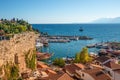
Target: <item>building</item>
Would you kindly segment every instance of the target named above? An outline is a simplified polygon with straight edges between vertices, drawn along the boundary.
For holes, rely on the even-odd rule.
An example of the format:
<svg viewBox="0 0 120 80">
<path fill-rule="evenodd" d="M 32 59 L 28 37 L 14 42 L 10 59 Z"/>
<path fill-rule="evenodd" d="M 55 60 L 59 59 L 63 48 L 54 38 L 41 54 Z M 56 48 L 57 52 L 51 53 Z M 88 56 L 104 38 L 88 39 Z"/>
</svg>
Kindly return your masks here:
<svg viewBox="0 0 120 80">
<path fill-rule="evenodd" d="M 76 72 L 76 71 L 83 70 L 84 70 L 85 66 L 83 64 L 77 63 L 79 64 L 75 63 L 74 64 L 66 65 L 64 68 L 65 72 L 71 76 L 71 77 L 80 78 L 79 74 L 78 76 Z"/>
<path fill-rule="evenodd" d="M 108 74 L 111 78 L 113 80 L 119 80 L 120 79 L 119 75 L 120 77 L 120 64 L 119 66 L 117 58 L 110 57 L 106 56 L 99 56 L 101 57 L 97 57 L 93 62 L 96 66 L 97 65 L 101 66 L 104 70 L 103 71 Z"/>
<path fill-rule="evenodd" d="M 104 63 L 103 67 L 104 67 L 105 72 L 109 74 L 112 78 L 114 80 L 120 80 L 120 65 L 115 63 L 114 61 L 111 61 Z"/>
<path fill-rule="evenodd" d="M 40 78 L 42 79 L 39 78 L 38 80 L 74 80 L 74 79 L 70 77 L 67 73 L 57 73 L 59 74 L 54 74 L 53 76 L 53 74 L 48 77 L 44 78 Z"/>
<path fill-rule="evenodd" d="M 120 69 L 116 69 L 115 71 L 114 69 L 114 75 L 113 79 L 116 80 L 120 80 Z"/>
<path fill-rule="evenodd" d="M 81 76 L 81 79 L 86 80 L 110 80 L 112 79 L 108 76 L 110 75 L 108 75 L 101 70 L 101 69 L 93 67 L 94 68 L 89 68 L 84 70 L 80 70 L 76 72 Z"/>
<path fill-rule="evenodd" d="M 108 61 L 112 58 L 105 56 L 101 56 L 96 58 L 95 58 L 93 62 L 94 64 L 102 66 L 104 62 Z"/>
</svg>

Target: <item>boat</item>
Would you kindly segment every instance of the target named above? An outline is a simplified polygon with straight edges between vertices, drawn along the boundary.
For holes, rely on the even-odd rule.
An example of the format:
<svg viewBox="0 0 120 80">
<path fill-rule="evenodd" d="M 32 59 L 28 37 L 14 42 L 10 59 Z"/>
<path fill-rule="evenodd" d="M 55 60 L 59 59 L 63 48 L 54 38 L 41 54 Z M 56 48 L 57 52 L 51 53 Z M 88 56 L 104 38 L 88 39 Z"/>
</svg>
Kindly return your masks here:
<svg viewBox="0 0 120 80">
<path fill-rule="evenodd" d="M 95 48 L 96 46 L 96 44 L 90 44 L 92 45 L 88 45 L 85 47 L 90 48 Z"/>
<path fill-rule="evenodd" d="M 82 26 L 79 30 L 80 31 L 82 32 L 83 30 Z"/>
<path fill-rule="evenodd" d="M 38 42 L 36 44 L 37 49 L 38 47 L 42 47 L 44 45 L 42 43 Z"/>
<path fill-rule="evenodd" d="M 37 56 L 37 60 L 45 60 L 50 58 L 53 54 L 51 53 L 45 53 L 37 52 L 36 55 Z"/>
</svg>

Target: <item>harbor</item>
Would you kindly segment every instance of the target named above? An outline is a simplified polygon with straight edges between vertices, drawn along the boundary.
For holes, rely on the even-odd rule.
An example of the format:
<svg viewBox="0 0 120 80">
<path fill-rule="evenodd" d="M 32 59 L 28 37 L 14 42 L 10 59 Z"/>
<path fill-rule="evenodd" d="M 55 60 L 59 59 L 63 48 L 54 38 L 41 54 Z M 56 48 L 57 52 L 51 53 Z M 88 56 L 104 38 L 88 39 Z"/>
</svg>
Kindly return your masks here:
<svg viewBox="0 0 120 80">
<path fill-rule="evenodd" d="M 51 25 L 44 25 L 41 24 L 37 25 L 33 25 L 33 27 L 39 30 L 40 30 L 40 34 L 39 38 L 35 41 L 37 42 L 38 39 L 38 44 L 37 47 L 38 45 L 41 46 L 42 47 L 41 50 L 44 54 L 45 52 L 54 53 L 53 57 L 52 55 L 52 59 L 53 59 L 57 57 L 62 58 L 67 56 L 72 57 L 74 57 L 74 54 L 78 52 L 84 47 L 82 46 L 87 46 L 89 48 L 89 52 L 95 52 L 93 53 L 98 54 L 98 51 L 101 49 L 106 49 L 111 46 L 106 46 L 108 45 L 107 42 L 112 42 L 112 41 L 116 42 L 117 40 L 119 43 L 120 39 L 119 36 L 120 34 L 117 34 L 115 38 L 114 36 L 116 31 L 119 32 L 120 28 L 119 29 L 119 25 L 110 25 L 112 26 L 106 25 L 97 25 L 99 24 L 92 25 L 94 24 L 88 25 L 87 24 L 83 25 L 81 24 L 77 25 L 71 24 L 73 25 L 57 25 L 53 24 L 55 25 L 49 24 Z M 108 32 L 113 28 L 114 28 L 114 26 L 116 26 L 115 30 L 112 32 L 114 33 L 110 33 Z M 109 31 L 104 32 L 101 33 L 101 30 L 102 32 L 104 27 L 105 28 Z M 87 36 L 87 40 L 85 37 L 83 38 L 78 38 L 82 36 L 86 36 Z M 97 28 L 96 26 L 103 26 L 103 28 Z M 81 26 L 84 31 L 78 31 L 82 28 L 79 27 Z M 40 42 L 42 45 L 39 44 Z M 115 45 L 114 49 L 116 47 Z M 39 26 L 41 27 L 38 27 Z M 95 32 L 96 31 L 98 32 Z M 108 36 L 109 35 L 111 36 Z"/>
<path fill-rule="evenodd" d="M 87 36 L 68 36 L 64 35 L 66 36 L 60 35 L 40 35 L 39 38 L 36 39 L 36 47 L 38 52 L 37 55 L 37 59 L 40 60 L 48 59 L 54 55 L 52 54 L 50 54 L 49 51 L 44 51 L 43 49 L 43 52 L 41 52 L 42 50 L 41 51 L 42 47 L 45 48 L 45 47 L 48 48 L 50 47 L 48 47 L 50 43 L 69 43 L 73 41 L 84 40 L 90 40 L 94 39 Z"/>
</svg>

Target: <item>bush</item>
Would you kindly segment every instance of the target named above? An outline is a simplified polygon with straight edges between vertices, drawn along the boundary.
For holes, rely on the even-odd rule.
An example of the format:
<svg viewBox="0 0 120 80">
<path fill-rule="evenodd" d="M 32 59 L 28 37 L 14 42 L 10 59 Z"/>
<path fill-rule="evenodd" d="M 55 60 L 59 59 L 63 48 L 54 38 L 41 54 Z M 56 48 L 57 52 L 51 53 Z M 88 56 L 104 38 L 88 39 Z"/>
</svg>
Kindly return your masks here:
<svg viewBox="0 0 120 80">
<path fill-rule="evenodd" d="M 8 64 L 6 65 L 5 66 L 5 75 L 7 79 L 8 80 L 16 80 L 19 76 L 19 70 L 17 65 L 13 65 L 12 63 L 12 65 Z"/>
<path fill-rule="evenodd" d="M 56 58 L 53 62 L 53 64 L 59 66 L 59 67 L 63 67 L 65 65 L 65 61 L 61 58 Z"/>
<path fill-rule="evenodd" d="M 29 53 L 25 54 L 26 66 L 31 69 L 34 70 L 36 67 L 36 53 L 35 55 L 36 51 L 34 49 L 33 51 L 29 51 L 27 52 Z M 30 56 L 32 57 L 29 57 Z"/>
</svg>

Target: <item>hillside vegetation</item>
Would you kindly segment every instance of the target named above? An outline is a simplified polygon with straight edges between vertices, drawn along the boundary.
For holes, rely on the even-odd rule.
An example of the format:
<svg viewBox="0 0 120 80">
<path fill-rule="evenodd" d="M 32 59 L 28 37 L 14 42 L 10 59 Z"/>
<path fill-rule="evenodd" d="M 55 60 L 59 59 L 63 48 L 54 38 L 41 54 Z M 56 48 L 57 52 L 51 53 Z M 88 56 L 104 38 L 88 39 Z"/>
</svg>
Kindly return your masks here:
<svg viewBox="0 0 120 80">
<path fill-rule="evenodd" d="M 10 20 L 5 19 L 1 19 L 0 22 L 0 35 L 13 34 L 15 34 L 27 31 L 33 31 L 33 29 L 31 25 L 27 22 L 22 19 L 16 19 L 14 18 Z"/>
</svg>

